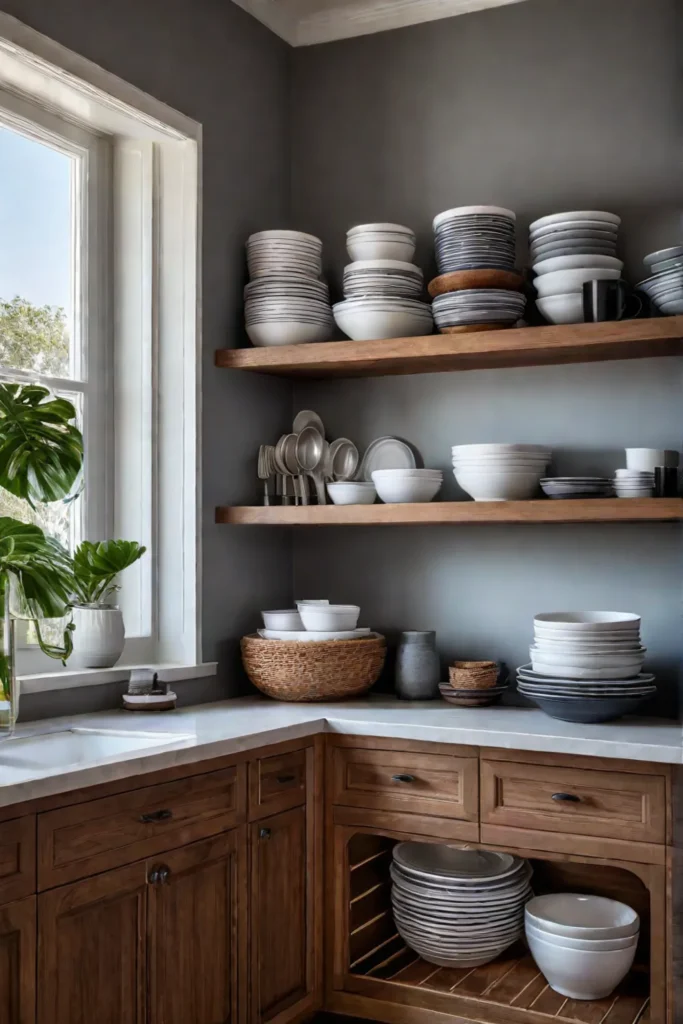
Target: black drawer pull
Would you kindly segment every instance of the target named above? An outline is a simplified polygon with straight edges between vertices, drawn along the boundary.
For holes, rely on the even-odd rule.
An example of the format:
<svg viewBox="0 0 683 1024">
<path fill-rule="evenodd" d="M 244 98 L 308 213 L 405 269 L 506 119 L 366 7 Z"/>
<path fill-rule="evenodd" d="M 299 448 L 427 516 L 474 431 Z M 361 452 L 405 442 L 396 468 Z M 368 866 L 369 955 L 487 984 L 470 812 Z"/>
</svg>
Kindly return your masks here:
<svg viewBox="0 0 683 1024">
<path fill-rule="evenodd" d="M 276 776 L 276 781 L 280 784 L 284 784 L 295 781 L 296 776 L 293 774 L 284 774 Z"/>
<path fill-rule="evenodd" d="M 564 793 L 552 793 L 552 799 L 559 802 L 568 802 L 577 803 L 581 802 L 581 797 L 574 794 Z"/>
<path fill-rule="evenodd" d="M 415 781 L 415 777 L 411 775 L 407 774 L 397 774 L 392 776 L 392 780 L 397 782 L 404 783 L 411 783 Z"/>
<path fill-rule="evenodd" d="M 170 875 L 170 869 L 164 865 L 154 868 L 150 873 L 148 877 L 148 883 L 156 885 L 166 883 Z"/>
<path fill-rule="evenodd" d="M 271 836 L 271 829 L 266 827 L 262 827 L 259 831 L 259 839 L 269 839 Z"/>
<path fill-rule="evenodd" d="M 143 823 L 153 823 L 172 819 L 173 815 L 173 811 L 166 809 L 141 814 L 139 821 Z"/>
</svg>

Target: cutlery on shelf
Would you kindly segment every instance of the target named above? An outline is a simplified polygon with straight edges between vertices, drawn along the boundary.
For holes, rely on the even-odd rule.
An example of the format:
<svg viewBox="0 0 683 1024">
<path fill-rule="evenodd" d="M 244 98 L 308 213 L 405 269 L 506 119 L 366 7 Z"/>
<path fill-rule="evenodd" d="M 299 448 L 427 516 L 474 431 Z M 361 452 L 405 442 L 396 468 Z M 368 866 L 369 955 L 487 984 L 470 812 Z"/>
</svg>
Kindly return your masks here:
<svg viewBox="0 0 683 1024">
<path fill-rule="evenodd" d="M 271 463 L 268 450 L 269 446 L 265 445 L 261 445 L 258 452 L 257 467 L 257 474 L 260 481 L 263 482 L 263 502 L 264 506 L 270 506 L 271 502 L 270 498 L 269 483 L 272 475 L 271 468 Z"/>
<path fill-rule="evenodd" d="M 326 442 L 318 429 L 312 426 L 307 426 L 299 434 L 296 440 L 296 456 L 298 467 L 312 479 L 316 489 L 318 504 L 326 504 L 324 476 L 326 453 Z"/>
</svg>

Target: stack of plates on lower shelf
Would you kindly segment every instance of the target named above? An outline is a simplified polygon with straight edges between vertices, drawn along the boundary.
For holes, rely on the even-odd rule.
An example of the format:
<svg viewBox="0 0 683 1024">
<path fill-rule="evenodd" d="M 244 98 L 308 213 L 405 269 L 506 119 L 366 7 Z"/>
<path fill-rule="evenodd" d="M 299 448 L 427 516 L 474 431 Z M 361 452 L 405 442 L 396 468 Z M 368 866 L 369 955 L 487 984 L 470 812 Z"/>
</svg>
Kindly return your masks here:
<svg viewBox="0 0 683 1024">
<path fill-rule="evenodd" d="M 551 478 L 541 478 L 540 483 L 543 492 L 549 497 L 555 499 L 573 499 L 610 497 L 613 492 L 612 482 L 609 478 L 595 477 L 555 477 Z"/>
<path fill-rule="evenodd" d="M 658 311 L 666 315 L 683 315 L 683 246 L 677 246 L 649 254 L 643 260 L 652 276 L 639 283 L 636 287 L 645 292 Z"/>
<path fill-rule="evenodd" d="M 518 690 L 530 698 L 552 717 L 574 722 L 596 722 L 607 721 L 635 711 L 642 702 L 657 693 L 653 675 L 642 672 L 646 650 L 640 643 L 640 617 L 629 612 L 547 612 L 534 618 L 534 644 L 530 649 L 531 663 L 518 669 Z"/>
<path fill-rule="evenodd" d="M 420 298 L 423 286 L 423 274 L 421 269 L 413 264 L 395 260 L 378 259 L 358 261 L 349 264 L 344 268 L 343 279 L 343 289 L 345 298 L 364 296 L 395 296 L 405 298 Z"/>
<path fill-rule="evenodd" d="M 533 895 L 530 883 L 532 871 L 527 861 L 509 854 L 482 850 L 462 850 L 445 845 L 409 842 L 396 844 L 391 868 L 393 913 L 398 932 L 409 947 L 430 963 L 447 967 L 474 967 L 490 962 L 521 937 L 524 926 L 524 907 Z"/>
<path fill-rule="evenodd" d="M 435 323 L 441 333 L 452 333 L 465 329 L 470 325 L 484 324 L 494 326 L 511 326 L 522 317 L 526 303 L 526 297 L 520 292 L 491 288 L 475 288 L 450 292 L 436 296 L 433 300 L 432 307 Z"/>
<path fill-rule="evenodd" d="M 278 271 L 262 274 L 245 286 L 245 320 L 247 333 L 254 346 L 267 346 L 327 341 L 332 335 L 333 323 L 327 283 L 293 272 Z"/>
<path fill-rule="evenodd" d="M 512 211 L 494 206 L 472 206 L 452 209 L 438 214 L 433 220 L 436 260 L 440 274 L 480 268 L 513 271 L 515 264 L 515 229 L 516 215 Z"/>
</svg>

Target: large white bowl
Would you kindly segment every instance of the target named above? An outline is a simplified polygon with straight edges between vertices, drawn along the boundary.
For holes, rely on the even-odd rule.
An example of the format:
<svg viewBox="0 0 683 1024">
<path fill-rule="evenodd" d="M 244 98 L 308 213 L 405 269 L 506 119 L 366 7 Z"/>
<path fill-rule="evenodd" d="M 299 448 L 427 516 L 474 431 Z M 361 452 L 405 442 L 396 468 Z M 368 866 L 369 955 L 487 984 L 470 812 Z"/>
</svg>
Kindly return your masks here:
<svg viewBox="0 0 683 1024">
<path fill-rule="evenodd" d="M 342 331 L 353 340 L 376 340 L 388 338 L 418 336 L 433 333 L 433 322 L 427 305 L 425 313 L 418 313 L 407 310 L 386 311 L 369 308 L 365 309 L 357 302 L 352 309 L 345 303 L 338 303 L 334 308 L 334 319 Z"/>
<path fill-rule="evenodd" d="M 584 322 L 583 307 L 583 296 L 581 290 L 567 293 L 555 295 L 536 299 L 536 305 L 546 319 L 555 324 L 568 324 Z"/>
<path fill-rule="evenodd" d="M 509 469 L 474 469 L 457 467 L 454 471 L 455 478 L 460 487 L 476 501 L 498 501 L 530 499 L 537 495 L 540 477 L 544 473 L 541 466 L 527 470 Z"/>
<path fill-rule="evenodd" d="M 298 612 L 295 608 L 290 610 L 278 610 L 262 611 L 262 617 L 265 628 L 270 630 L 291 631 L 297 631 L 303 629 L 302 621 Z"/>
<path fill-rule="evenodd" d="M 551 456 L 551 451 L 549 447 L 541 445 L 506 443 L 473 443 L 475 444 L 454 445 L 451 449 L 453 457 L 480 455 L 498 456 L 519 455 Z"/>
<path fill-rule="evenodd" d="M 539 613 L 534 616 L 534 630 L 537 626 L 546 633 L 572 633 L 578 636 L 594 633 L 612 632 L 617 633 L 621 631 L 629 633 L 639 631 L 641 623 L 641 617 L 634 613 L 616 611 L 590 610 Z"/>
<path fill-rule="evenodd" d="M 595 280 L 619 279 L 620 271 L 616 269 L 602 268 L 591 266 L 585 266 L 581 269 L 559 270 L 542 275 L 534 280 L 534 286 L 539 297 L 555 296 L 577 291 L 581 289 L 584 282 Z M 590 257 L 585 257 L 586 261 L 590 261 Z"/>
<path fill-rule="evenodd" d="M 639 932 L 621 938 L 607 939 L 579 939 L 557 935 L 535 926 L 528 918 L 525 923 L 525 932 L 527 936 L 531 935 L 555 945 L 563 946 L 565 948 L 599 952 L 626 949 L 637 945 L 639 938 Z"/>
<path fill-rule="evenodd" d="M 589 670 L 593 669 L 597 670 L 613 668 L 630 668 L 635 665 L 640 668 L 645 659 L 645 650 L 641 650 L 619 653 L 592 652 L 580 653 L 575 651 L 570 654 L 561 651 L 557 652 L 542 644 L 536 644 L 529 649 L 532 662 L 536 659 L 548 665 L 554 665 L 560 668 L 568 666 Z"/>
<path fill-rule="evenodd" d="M 619 938 L 635 934 L 639 930 L 640 920 L 635 910 L 623 903 L 604 897 L 571 893 L 554 893 L 535 897 L 525 907 L 525 918 L 541 929 L 560 936 L 595 939 Z"/>
<path fill-rule="evenodd" d="M 415 242 L 406 236 L 406 239 L 382 237 L 377 234 L 370 233 L 363 235 L 359 234 L 347 237 L 347 250 L 351 260 L 355 262 L 369 260 L 394 260 L 406 263 L 411 263 L 415 252 Z"/>
<path fill-rule="evenodd" d="M 283 345 L 323 342 L 328 341 L 332 334 L 331 328 L 326 324 L 299 323 L 288 321 L 267 321 L 246 326 L 247 335 L 254 346 L 261 347 L 271 347 Z"/>
<path fill-rule="evenodd" d="M 327 483 L 327 491 L 333 503 L 337 505 L 372 504 L 376 497 L 376 489 L 373 484 L 355 481 L 341 481 Z"/>
<path fill-rule="evenodd" d="M 437 495 L 442 485 L 442 477 L 418 477 L 404 475 L 403 470 L 395 471 L 372 471 L 372 478 L 380 498 L 384 503 L 392 503 L 429 502 Z"/>
<path fill-rule="evenodd" d="M 528 933 L 527 939 L 532 956 L 552 989 L 569 998 L 584 1000 L 598 1000 L 609 996 L 630 970 L 636 951 L 636 943 L 624 949 L 605 951 L 589 951 L 560 946 Z"/>
<path fill-rule="evenodd" d="M 540 261 L 533 266 L 534 271 L 538 276 L 562 270 L 577 269 L 586 267 L 588 259 L 592 267 L 610 268 L 622 271 L 624 263 L 615 257 L 593 254 L 588 257 L 584 254 L 558 257 L 551 257 Z"/>
<path fill-rule="evenodd" d="M 360 607 L 351 605 L 317 605 L 301 603 L 298 608 L 305 630 L 322 631 L 338 631 L 355 630 L 360 613 Z"/>
</svg>

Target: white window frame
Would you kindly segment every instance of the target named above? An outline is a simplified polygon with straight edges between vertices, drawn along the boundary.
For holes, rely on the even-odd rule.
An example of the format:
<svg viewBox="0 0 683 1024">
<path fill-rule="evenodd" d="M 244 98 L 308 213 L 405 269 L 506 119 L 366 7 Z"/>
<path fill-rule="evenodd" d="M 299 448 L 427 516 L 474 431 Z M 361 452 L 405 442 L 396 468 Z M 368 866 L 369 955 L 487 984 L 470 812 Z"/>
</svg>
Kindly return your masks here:
<svg viewBox="0 0 683 1024">
<path fill-rule="evenodd" d="M 88 210 L 93 212 L 88 228 L 104 256 L 87 266 L 98 268 L 87 292 L 93 295 L 88 329 L 103 342 L 92 351 L 113 382 L 112 396 L 103 400 L 102 420 L 116 426 L 113 432 L 105 426 L 102 439 L 110 470 L 100 496 L 93 495 L 93 520 L 84 525 L 85 536 L 121 536 L 148 544 L 151 553 L 122 576 L 121 605 L 141 634 L 128 637 L 122 665 L 171 666 L 172 673 L 186 669 L 188 678 L 215 672 L 214 663 L 201 664 L 200 539 L 201 209 L 201 125 L 8 16 L 0 12 L 0 89 L 17 104 L 39 108 L 47 119 L 94 141 L 97 172 L 89 181 Z M 41 675 L 21 679 L 24 691 L 112 680 L 126 670 L 120 666 L 108 672 L 76 673 L 53 662 L 40 664 L 36 656 L 34 671 Z"/>
</svg>

